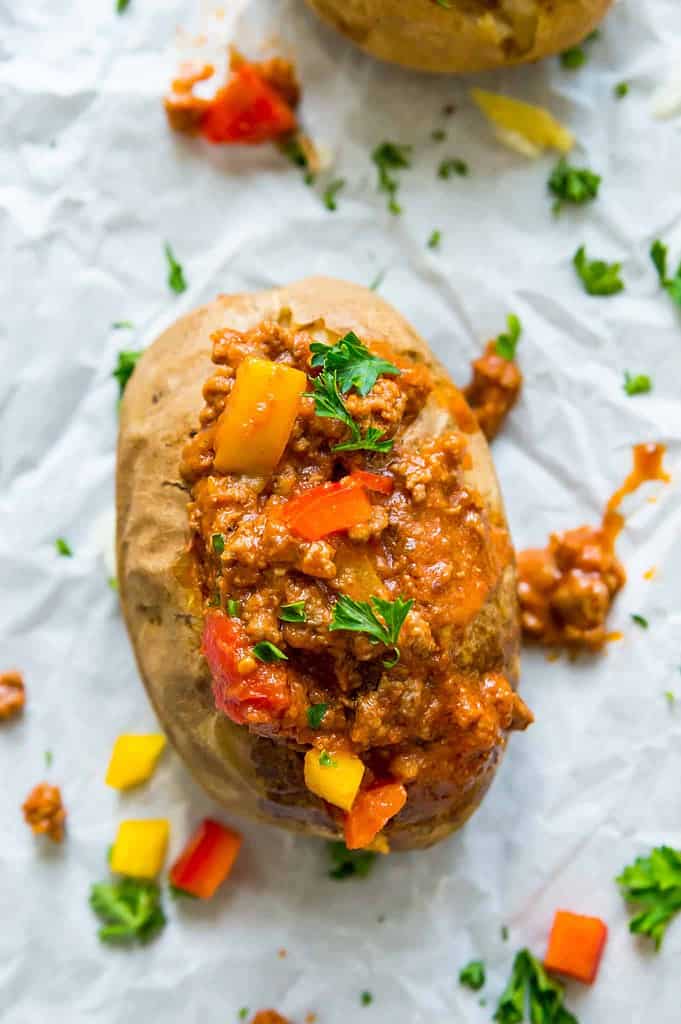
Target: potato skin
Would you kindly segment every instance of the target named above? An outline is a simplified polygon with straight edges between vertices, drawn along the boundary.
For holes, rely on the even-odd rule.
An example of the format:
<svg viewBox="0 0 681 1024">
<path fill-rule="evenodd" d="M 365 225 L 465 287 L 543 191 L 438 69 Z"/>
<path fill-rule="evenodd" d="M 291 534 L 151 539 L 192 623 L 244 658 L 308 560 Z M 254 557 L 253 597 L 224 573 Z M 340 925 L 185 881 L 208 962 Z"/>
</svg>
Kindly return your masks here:
<svg viewBox="0 0 681 1024">
<path fill-rule="evenodd" d="M 501 0 L 498 12 L 493 14 L 481 0 L 449 0 L 451 7 L 445 7 L 432 0 L 307 0 L 308 4 L 326 21 L 368 53 L 383 60 L 424 71 L 439 72 L 476 72 L 515 64 L 531 62 L 560 52 L 580 42 L 597 26 L 614 0 Z"/>
<path fill-rule="evenodd" d="M 286 288 L 250 295 L 223 296 L 174 323 L 144 354 L 130 380 L 122 403 L 117 466 L 117 560 L 121 605 L 141 675 L 161 723 L 197 781 L 216 799 L 232 811 L 310 834 L 339 838 L 339 826 L 323 802 L 306 790 L 303 775 L 303 752 L 252 734 L 215 710 L 208 670 L 200 651 L 202 604 L 185 550 L 188 536 L 187 503 L 190 495 L 179 473 L 180 455 L 190 432 L 196 429 L 202 402 L 202 387 L 212 371 L 210 335 L 224 325 L 243 331 L 289 310 L 293 322 L 302 326 L 323 319 L 329 329 L 389 341 L 396 350 L 417 352 L 444 378 L 445 372 L 435 361 L 426 344 L 393 308 L 366 288 L 326 278 L 309 278 Z M 444 800 L 437 792 L 423 794 L 420 810 L 402 816 L 390 829 L 390 845 L 397 850 L 431 845 L 460 826 L 477 807 L 492 779 L 503 750 L 497 748 L 467 790 Z M 461 647 L 471 662 L 492 636 L 505 652 L 505 674 L 514 686 L 518 679 L 519 634 L 514 564 L 510 564 L 492 595 L 464 635 Z M 503 507 L 487 444 L 478 429 L 468 435 L 474 468 L 466 472 L 497 523 L 505 523 Z M 439 405 L 428 405 L 411 429 L 436 434 L 452 425 L 451 413 Z"/>
</svg>

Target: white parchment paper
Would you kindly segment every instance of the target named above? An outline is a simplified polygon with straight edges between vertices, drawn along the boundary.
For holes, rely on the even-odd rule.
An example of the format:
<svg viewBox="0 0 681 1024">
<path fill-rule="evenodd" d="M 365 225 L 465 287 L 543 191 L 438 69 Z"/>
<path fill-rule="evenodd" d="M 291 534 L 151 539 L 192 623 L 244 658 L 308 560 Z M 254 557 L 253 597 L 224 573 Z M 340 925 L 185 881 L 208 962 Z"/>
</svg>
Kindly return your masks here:
<svg viewBox="0 0 681 1024">
<path fill-rule="evenodd" d="M 659 288 L 646 251 L 658 235 L 681 257 L 681 120 L 654 121 L 650 98 L 678 67 L 681 11 L 678 0 L 622 0 L 607 20 L 584 69 L 569 73 L 555 61 L 475 79 L 480 84 L 547 105 L 573 128 L 580 143 L 573 160 L 604 175 L 599 201 L 554 220 L 545 187 L 553 159 L 532 163 L 500 146 L 466 96 L 471 80 L 435 78 L 377 65 L 320 25 L 298 0 L 263 0 L 246 13 L 245 46 L 274 33 L 295 56 L 305 88 L 303 118 L 312 137 L 331 147 L 335 175 L 348 179 L 334 214 L 273 148 L 219 149 L 171 136 L 159 101 L 176 61 L 172 46 L 178 27 L 196 30 L 199 12 L 189 0 L 134 0 L 120 18 L 112 0 L 0 0 L 0 338 L 0 670 L 16 666 L 26 674 L 27 713 L 0 731 L 0 1018 L 9 1024 L 153 1021 L 168 1024 L 230 1024 L 241 1007 L 275 1006 L 299 1023 L 316 1011 L 320 1023 L 489 1021 L 517 948 L 526 944 L 541 955 L 557 907 L 604 916 L 612 931 L 594 990 L 569 985 L 568 1002 L 583 1024 L 679 1021 L 681 920 L 672 925 L 658 956 L 627 933 L 627 912 L 612 880 L 623 866 L 662 841 L 681 848 L 681 706 L 670 710 L 663 691 L 681 692 L 681 398 L 681 316 Z M 367 284 L 383 271 L 382 293 L 411 319 L 461 383 L 468 377 L 468 362 L 514 310 L 525 325 L 519 353 L 526 387 L 495 452 L 517 546 L 543 544 L 549 531 L 597 521 L 605 500 L 629 470 L 633 442 L 664 441 L 673 483 L 648 485 L 627 501 L 628 522 L 618 546 L 630 576 L 611 621 L 625 636 L 600 657 L 574 664 L 525 653 L 521 691 L 538 718 L 527 734 L 513 736 L 507 758 L 481 811 L 460 835 L 432 850 L 383 860 L 368 881 L 330 882 L 324 849 L 315 843 L 244 822 L 245 846 L 232 878 L 210 905 L 170 905 L 167 930 L 148 948 L 120 951 L 100 946 L 86 896 L 91 882 L 106 877 L 105 853 L 122 816 L 170 816 L 173 858 L 200 817 L 215 810 L 169 752 L 149 785 L 122 798 L 104 786 L 103 775 L 115 735 L 155 727 L 136 672 L 102 555 L 101 528 L 112 508 L 117 389 L 111 375 L 118 349 L 143 347 L 177 316 L 219 292 L 269 286 L 321 271 Z M 61 785 L 69 813 L 67 842 L 60 848 L 43 849 L 23 824 L 18 808 L 30 788 L 44 776 Z M 376 188 L 369 152 L 383 139 L 414 144 L 413 169 L 402 173 L 403 216 L 391 219 Z M 570 258 L 583 242 L 592 256 L 622 261 L 627 290 L 614 298 L 590 299 L 573 274 Z M 456 983 L 458 969 L 473 955 L 488 963 L 487 1007 Z M 170 241 L 191 285 L 179 298 L 168 292 L 162 246 Z M 654 394 L 629 399 L 621 389 L 624 370 L 652 375 Z M 470 163 L 469 178 L 437 179 L 437 164 L 452 155 Z M 58 535 L 72 544 L 72 560 L 54 553 Z M 628 97 L 616 102 L 612 87 L 622 79 L 631 83 Z M 440 251 L 425 248 L 433 229 L 443 232 Z M 647 632 L 631 624 L 634 611 L 650 620 Z M 111 322 L 130 319 L 134 331 L 112 331 Z M 359 1006 L 365 988 L 375 995 L 371 1007 Z"/>
</svg>

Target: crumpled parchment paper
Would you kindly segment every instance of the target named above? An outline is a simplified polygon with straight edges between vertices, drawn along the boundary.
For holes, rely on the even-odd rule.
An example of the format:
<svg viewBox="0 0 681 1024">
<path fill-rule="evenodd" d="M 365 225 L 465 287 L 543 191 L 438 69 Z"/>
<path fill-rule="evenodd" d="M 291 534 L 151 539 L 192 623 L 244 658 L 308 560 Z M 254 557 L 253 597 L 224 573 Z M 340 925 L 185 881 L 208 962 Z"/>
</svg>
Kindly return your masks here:
<svg viewBox="0 0 681 1024">
<path fill-rule="evenodd" d="M 580 142 L 573 161 L 603 174 L 602 196 L 593 205 L 553 218 L 545 186 L 553 158 L 532 163 L 500 146 L 466 94 L 473 81 L 430 77 L 376 64 L 320 25 L 298 0 L 261 2 L 244 12 L 238 38 L 248 53 L 273 34 L 296 58 L 305 89 L 304 125 L 333 155 L 332 175 L 348 180 L 334 214 L 274 148 L 218 149 L 170 135 L 159 100 L 174 69 L 176 30 L 229 34 L 244 4 L 218 19 L 181 0 L 132 0 L 125 15 L 116 16 L 113 1 L 0 0 L 0 209 L 2 373 L 0 377 L 0 668 L 21 668 L 29 690 L 26 713 L 0 731 L 0 1018 L 8 1024 L 153 1021 L 230 1024 L 240 1007 L 274 1006 L 300 1023 L 310 1011 L 324 1024 L 357 1019 L 405 1024 L 489 1021 L 517 949 L 526 944 L 541 955 L 557 907 L 604 916 L 612 931 L 594 990 L 569 985 L 567 1002 L 584 1024 L 678 1020 L 681 919 L 671 926 L 659 955 L 627 933 L 627 912 L 612 880 L 623 866 L 662 841 L 681 848 L 681 705 L 670 709 L 663 691 L 681 692 L 681 489 L 681 315 L 659 288 L 646 251 L 658 235 L 681 257 L 681 120 L 654 121 L 650 98 L 678 66 L 681 10 L 677 0 L 622 0 L 605 23 L 583 69 L 569 73 L 555 61 L 475 79 L 476 83 L 547 105 L 573 128 Z M 627 501 L 628 522 L 618 546 L 630 576 L 611 620 L 625 635 L 599 658 L 550 663 L 541 652 L 525 653 L 521 691 L 538 718 L 527 734 L 513 736 L 505 763 L 483 807 L 460 835 L 430 851 L 381 860 L 368 881 L 329 881 L 325 851 L 318 843 L 244 823 L 245 847 L 230 881 L 210 905 L 169 905 L 170 922 L 158 941 L 130 952 L 100 946 L 86 896 L 91 882 L 107 877 L 106 851 L 121 817 L 153 815 L 172 818 L 171 859 L 210 806 L 170 751 L 150 784 L 124 797 L 104 787 L 103 775 L 116 734 L 154 728 L 154 719 L 138 680 L 102 554 L 102 530 L 112 507 L 117 388 L 110 375 L 119 349 L 144 347 L 172 319 L 218 292 L 264 287 L 320 272 L 368 283 L 383 272 L 381 292 L 412 320 L 461 383 L 468 377 L 468 362 L 514 311 L 525 326 L 519 353 L 526 389 L 494 451 L 517 546 L 544 544 L 549 531 L 597 521 L 606 499 L 630 469 L 632 443 L 663 440 L 673 483 L 648 485 Z M 18 807 L 33 784 L 45 776 L 62 786 L 69 815 L 64 847 L 44 849 L 25 828 Z M 390 217 L 376 188 L 369 152 L 383 139 L 414 145 L 413 168 L 402 173 L 402 217 Z M 594 299 L 583 293 L 569 261 L 582 242 L 590 256 L 622 261 L 627 290 L 613 298 Z M 456 983 L 457 970 L 472 956 L 487 961 L 486 1007 Z M 190 288 L 178 298 L 168 291 L 162 245 L 167 240 L 183 264 Z M 624 370 L 652 375 L 654 394 L 629 399 L 621 389 Z M 470 163 L 469 178 L 437 179 L 437 164 L 452 155 Z M 63 535 L 75 557 L 58 558 L 53 540 Z M 628 97 L 615 101 L 612 87 L 622 79 L 631 83 Z M 425 248 L 433 229 L 443 232 L 440 250 Z M 647 632 L 631 624 L 631 612 L 650 619 Z M 112 322 L 130 319 L 135 330 L 111 330 Z M 375 996 L 371 1007 L 359 1006 L 365 988 Z"/>
</svg>

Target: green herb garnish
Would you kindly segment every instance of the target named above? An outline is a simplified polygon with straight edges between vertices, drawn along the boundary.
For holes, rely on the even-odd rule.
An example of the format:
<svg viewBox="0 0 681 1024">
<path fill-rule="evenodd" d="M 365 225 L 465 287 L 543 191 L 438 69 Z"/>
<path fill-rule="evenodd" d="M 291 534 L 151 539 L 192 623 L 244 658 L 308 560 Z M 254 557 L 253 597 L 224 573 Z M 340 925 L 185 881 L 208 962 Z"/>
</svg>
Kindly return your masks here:
<svg viewBox="0 0 681 1024">
<path fill-rule="evenodd" d="M 134 324 L 130 321 L 124 320 L 122 321 L 116 321 L 111 324 L 112 329 L 118 330 L 123 329 L 134 329 Z"/>
<path fill-rule="evenodd" d="M 674 708 L 676 703 L 676 695 L 672 690 L 668 690 L 664 692 L 665 698 L 670 708 Z"/>
<path fill-rule="evenodd" d="M 655 942 L 655 948 L 659 950 L 668 924 L 681 907 L 681 853 L 667 846 L 662 846 L 652 850 L 650 857 L 638 857 L 633 865 L 627 866 L 616 881 L 626 902 L 639 904 L 643 909 L 630 920 L 629 928 L 632 933 L 649 936 Z"/>
<path fill-rule="evenodd" d="M 371 992 L 366 990 L 361 993 L 360 997 L 360 1001 L 361 1005 L 365 1007 L 370 1005 L 373 1001 L 373 996 Z"/>
<path fill-rule="evenodd" d="M 508 941 L 510 935 L 508 926 L 502 924 L 500 931 L 501 938 L 504 942 Z"/>
<path fill-rule="evenodd" d="M 527 949 L 523 949 L 515 957 L 510 980 L 500 1000 L 493 1018 L 499 1024 L 519 1024 L 526 1019 L 534 1024 L 578 1024 L 577 1018 L 564 1006 L 564 986 L 549 976 L 540 962 Z"/>
<path fill-rule="evenodd" d="M 262 662 L 267 663 L 271 663 L 283 660 L 288 660 L 288 656 L 275 645 L 269 641 L 260 641 L 253 646 L 253 655 Z"/>
<path fill-rule="evenodd" d="M 238 1016 L 239 1020 L 244 1020 L 248 1017 L 249 1011 L 248 1007 L 243 1007 L 238 1011 Z"/>
<path fill-rule="evenodd" d="M 508 314 L 507 321 L 508 333 L 503 333 L 499 335 L 495 342 L 495 352 L 508 361 L 512 361 L 515 358 L 517 346 L 522 333 L 522 326 L 518 317 L 514 314 Z"/>
<path fill-rule="evenodd" d="M 168 888 L 170 896 L 175 901 L 188 899 L 191 900 L 195 900 L 199 898 L 196 895 L 172 883 L 169 883 Z"/>
<path fill-rule="evenodd" d="M 615 86 L 613 91 L 616 98 L 619 99 L 626 97 L 629 91 L 629 85 L 626 81 L 622 81 Z"/>
<path fill-rule="evenodd" d="M 627 371 L 625 371 L 623 387 L 627 395 L 632 396 L 648 393 L 652 390 L 652 382 L 650 376 L 643 374 L 632 375 Z"/>
<path fill-rule="evenodd" d="M 560 62 L 563 67 L 570 70 L 576 70 L 585 64 L 587 59 L 585 50 L 580 46 L 576 46 L 568 49 L 560 55 Z"/>
<path fill-rule="evenodd" d="M 469 165 L 464 161 L 457 158 L 449 158 L 441 162 L 438 168 L 438 177 L 447 180 L 454 174 L 461 176 L 467 176 L 469 173 Z"/>
<path fill-rule="evenodd" d="M 240 603 L 237 599 L 229 598 L 226 603 L 227 611 L 229 616 L 234 618 L 238 618 L 240 614 Z"/>
<path fill-rule="evenodd" d="M 291 163 L 305 171 L 304 180 L 307 185 L 312 185 L 315 181 L 316 175 L 311 171 L 307 154 L 301 143 L 298 135 L 294 135 L 278 143 L 278 147 L 280 151 Z"/>
<path fill-rule="evenodd" d="M 307 620 L 306 616 L 305 601 L 303 600 L 279 606 L 278 618 L 282 621 L 290 623 L 305 623 Z"/>
<path fill-rule="evenodd" d="M 632 614 L 631 617 L 632 621 L 644 629 L 649 629 L 649 624 L 648 620 L 639 614 Z"/>
<path fill-rule="evenodd" d="M 221 555 L 224 553 L 225 545 L 225 539 L 223 534 L 219 533 L 214 533 L 211 538 L 212 549 L 217 555 Z"/>
<path fill-rule="evenodd" d="M 463 986 L 467 987 L 474 991 L 478 991 L 484 986 L 486 978 L 485 971 L 485 967 L 483 961 L 471 961 L 459 972 L 459 983 Z"/>
<path fill-rule="evenodd" d="M 55 547 L 57 552 L 60 556 L 67 557 L 73 557 L 73 553 L 71 548 L 67 541 L 62 538 L 58 538 L 55 542 Z"/>
<path fill-rule="evenodd" d="M 595 296 L 607 296 L 615 294 L 624 289 L 624 284 L 619 276 L 621 268 L 621 263 L 608 264 L 600 260 L 591 260 L 587 258 L 585 247 L 581 246 L 576 253 L 573 259 L 573 264 L 588 294 Z"/>
<path fill-rule="evenodd" d="M 338 766 L 337 762 L 325 749 L 320 753 L 319 760 L 319 766 L 326 768 L 334 768 Z"/>
<path fill-rule="evenodd" d="M 326 188 L 323 194 L 323 201 L 326 208 L 331 211 L 337 211 L 336 195 L 343 189 L 346 183 L 345 179 L 333 179 Z"/>
<path fill-rule="evenodd" d="M 159 886 L 155 882 L 126 878 L 113 882 L 95 883 L 91 888 L 89 902 L 96 915 L 104 922 L 97 933 L 101 941 L 112 944 L 127 943 L 134 941 L 147 942 L 162 929 L 167 921 L 161 903 Z"/>
<path fill-rule="evenodd" d="M 167 281 L 171 290 L 177 294 L 183 293 L 187 288 L 187 284 L 182 266 L 175 258 L 170 245 L 167 242 L 164 246 L 164 250 L 168 267 L 168 276 Z"/>
<path fill-rule="evenodd" d="M 330 842 L 328 846 L 332 867 L 328 876 L 336 880 L 343 880 L 350 877 L 367 877 L 370 872 L 376 857 L 375 853 L 364 850 L 349 851 L 343 842 Z"/>
<path fill-rule="evenodd" d="M 328 709 L 328 704 L 324 703 L 320 703 L 312 705 L 307 708 L 307 720 L 310 728 L 315 729 L 319 728 Z"/>
<path fill-rule="evenodd" d="M 378 176 L 378 188 L 388 195 L 388 210 L 396 216 L 402 212 L 401 208 L 396 199 L 399 183 L 393 172 L 409 168 L 412 149 L 411 145 L 402 145 L 386 141 L 375 148 L 372 154 L 372 159 L 377 168 Z"/>
<path fill-rule="evenodd" d="M 431 132 L 431 137 L 433 141 L 440 142 L 445 140 L 447 136 L 447 132 L 443 129 L 436 129 Z"/>
<path fill-rule="evenodd" d="M 119 588 L 118 579 L 114 576 L 108 577 L 108 586 L 114 591 L 118 592 Z"/>
<path fill-rule="evenodd" d="M 428 240 L 427 244 L 429 248 L 434 249 L 438 248 L 441 242 L 441 231 L 436 229 L 431 234 Z"/>
<path fill-rule="evenodd" d="M 597 197 L 601 181 L 601 177 L 587 168 L 578 168 L 570 166 L 562 157 L 552 172 L 548 181 L 548 189 L 556 197 L 553 207 L 553 212 L 557 214 L 565 203 L 582 204 L 593 200 Z"/>
<path fill-rule="evenodd" d="M 665 289 L 672 299 L 677 305 L 681 306 L 681 262 L 679 265 L 673 278 L 668 277 L 667 271 L 668 249 L 659 239 L 653 242 L 650 251 L 650 257 L 657 271 L 661 286 Z"/>
<path fill-rule="evenodd" d="M 138 361 L 143 353 L 141 350 L 135 351 L 129 350 L 118 352 L 118 361 L 112 375 L 118 382 L 119 388 L 119 400 L 123 396 L 125 389 Z"/>
<path fill-rule="evenodd" d="M 372 281 L 369 285 L 369 290 L 377 291 L 383 281 L 385 274 L 385 270 L 380 270 L 376 275 Z"/>
<path fill-rule="evenodd" d="M 46 750 L 44 754 L 45 765 L 48 769 L 52 766 L 53 760 L 53 754 L 51 750 Z"/>
<path fill-rule="evenodd" d="M 382 439 L 385 433 L 373 427 L 368 427 L 366 433 L 363 437 L 358 425 L 348 411 L 339 392 L 336 374 L 325 371 L 313 379 L 313 391 L 304 395 L 314 399 L 316 416 L 337 419 L 347 427 L 350 433 L 350 441 L 333 446 L 332 451 L 369 450 L 367 451 L 387 452 L 391 450 L 394 443 L 392 439 Z"/>
<path fill-rule="evenodd" d="M 221 593 L 219 589 L 216 589 L 215 591 L 208 601 L 208 607 L 220 607 L 222 603 Z"/>
<path fill-rule="evenodd" d="M 312 353 L 311 367 L 322 367 L 324 371 L 332 372 L 336 374 L 339 389 L 342 394 L 347 394 L 353 387 L 361 396 L 366 396 L 375 384 L 380 375 L 400 375 L 400 369 L 390 362 L 373 354 L 360 340 L 354 332 L 349 332 L 331 346 L 315 341 L 309 346 Z"/>
<path fill-rule="evenodd" d="M 333 617 L 329 627 L 329 631 L 344 630 L 366 633 L 369 637 L 372 643 L 381 643 L 393 649 L 394 657 L 383 662 L 385 667 L 390 668 L 397 664 L 400 658 L 400 653 L 397 643 L 401 628 L 413 604 L 413 599 L 405 600 L 399 596 L 394 602 L 374 596 L 367 602 L 356 601 L 345 595 L 341 595 L 334 606 Z M 382 616 L 380 620 L 375 612 Z"/>
<path fill-rule="evenodd" d="M 123 13 L 129 6 L 130 0 L 117 0 L 116 5 L 116 12 L 119 14 Z"/>
</svg>

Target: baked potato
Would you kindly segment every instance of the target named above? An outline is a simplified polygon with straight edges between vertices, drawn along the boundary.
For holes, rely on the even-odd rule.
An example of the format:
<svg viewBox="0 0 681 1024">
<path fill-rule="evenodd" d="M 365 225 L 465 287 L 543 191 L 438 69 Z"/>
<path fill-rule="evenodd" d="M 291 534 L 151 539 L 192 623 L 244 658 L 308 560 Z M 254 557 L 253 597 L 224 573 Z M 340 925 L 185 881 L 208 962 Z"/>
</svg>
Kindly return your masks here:
<svg viewBox="0 0 681 1024">
<path fill-rule="evenodd" d="M 415 330 L 389 305 L 366 288 L 326 278 L 312 278 L 272 291 L 221 297 L 176 322 L 145 352 L 128 384 L 121 408 L 117 469 L 117 559 L 121 605 L 142 677 L 160 720 L 197 781 L 228 809 L 307 833 L 345 840 L 350 848 L 402 849 L 428 846 L 460 826 L 476 808 L 492 780 L 510 730 L 526 727 L 532 716 L 515 692 L 519 665 L 519 629 L 514 556 L 490 453 L 470 407 Z"/>
<path fill-rule="evenodd" d="M 311 7 L 324 19 L 364 50 L 381 59 L 425 71 L 440 72 L 473 72 L 533 61 L 558 53 L 581 42 L 597 26 L 614 0 L 441 0 L 307 0 Z"/>
</svg>

